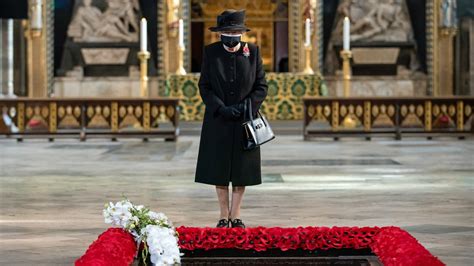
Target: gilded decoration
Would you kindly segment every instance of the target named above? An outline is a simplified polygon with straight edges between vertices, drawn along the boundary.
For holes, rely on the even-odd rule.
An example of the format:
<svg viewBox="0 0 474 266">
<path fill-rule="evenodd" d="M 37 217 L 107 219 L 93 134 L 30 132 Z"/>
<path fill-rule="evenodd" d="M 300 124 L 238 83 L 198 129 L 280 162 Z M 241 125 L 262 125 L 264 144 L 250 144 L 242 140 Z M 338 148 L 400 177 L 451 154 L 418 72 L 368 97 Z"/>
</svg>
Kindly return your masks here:
<svg viewBox="0 0 474 266">
<path fill-rule="evenodd" d="M 472 113 L 472 107 L 474 103 L 474 98 L 470 97 L 444 98 L 433 98 L 415 97 L 410 99 L 406 98 L 354 98 L 307 97 L 303 99 L 305 111 L 304 127 L 306 140 L 311 135 L 309 131 L 321 133 L 350 130 L 352 132 L 370 133 L 379 132 L 386 133 L 415 132 L 455 132 L 459 133 L 473 131 L 474 117 Z M 356 123 L 354 128 L 345 127 L 343 123 L 349 116 Z M 312 121 L 318 122 L 318 130 L 307 130 Z"/>
<path fill-rule="evenodd" d="M 66 106 L 59 105 L 58 110 L 58 127 L 69 128 L 79 128 L 80 126 L 80 122 L 81 110 L 79 106 L 71 104 L 64 105 Z"/>
<path fill-rule="evenodd" d="M 161 98 L 139 99 L 96 100 L 54 99 L 41 100 L 23 99 L 0 99 L 0 111 L 10 119 L 19 131 L 10 133 L 9 128 L 0 128 L 0 134 L 17 134 L 26 135 L 41 132 L 52 134 L 79 134 L 82 140 L 86 135 L 97 134 L 139 134 L 160 132 L 167 139 L 177 139 L 179 115 L 176 111 L 178 99 L 170 97 L 165 99 Z M 174 128 L 159 129 L 159 125 L 163 122 L 170 122 Z"/>
<path fill-rule="evenodd" d="M 269 120 L 285 120 L 302 119 L 303 113 L 302 98 L 305 96 L 319 96 L 320 76 L 316 75 L 310 75 L 286 73 L 267 73 L 266 78 L 267 78 L 268 90 L 267 96 L 260 110 Z M 179 105 L 180 115 L 180 119 L 187 121 L 195 121 L 203 119 L 205 108 L 200 95 L 198 86 L 199 74 L 177 75 L 172 74 L 167 77 L 166 87 L 161 96 L 179 97 L 180 101 Z"/>
</svg>

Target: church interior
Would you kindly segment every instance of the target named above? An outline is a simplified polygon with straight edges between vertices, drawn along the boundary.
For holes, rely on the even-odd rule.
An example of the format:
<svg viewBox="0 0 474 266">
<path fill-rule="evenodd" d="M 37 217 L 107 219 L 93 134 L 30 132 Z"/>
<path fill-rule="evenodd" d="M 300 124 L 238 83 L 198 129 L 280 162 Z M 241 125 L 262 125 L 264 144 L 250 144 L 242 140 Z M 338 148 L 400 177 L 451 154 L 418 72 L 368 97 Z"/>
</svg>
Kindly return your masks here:
<svg viewBox="0 0 474 266">
<path fill-rule="evenodd" d="M 206 109 L 199 86 L 205 46 L 220 40 L 219 34 L 210 30 L 223 10 L 245 10 L 245 23 L 251 30 L 243 34 L 242 41 L 259 46 L 268 91 L 260 110 L 273 128 L 275 140 L 261 146 L 263 185 L 249 188 L 244 199 L 243 216 L 250 227 L 369 227 L 386 228 L 394 226 L 407 233 L 433 260 L 404 265 L 474 265 L 472 250 L 474 237 L 474 1 L 468 0 L 1 0 L 0 5 L 0 253 L 0 265 L 77 265 L 89 246 L 107 227 L 101 214 L 104 203 L 127 198 L 167 214 L 176 226 L 212 227 L 217 213 L 215 191 L 193 182 L 202 124 Z M 353 265 L 396 265 L 372 247 L 365 253 L 305 252 L 252 254 L 233 250 L 230 254 L 269 259 L 278 255 L 282 265 L 293 259 L 294 265 L 304 265 L 308 259 Z M 186 253 L 180 260 L 187 265 L 219 265 L 209 257 L 223 258 L 223 253 Z M 244 262 L 252 266 L 265 261 L 250 259 Z M 417 252 L 406 251 L 408 257 L 415 258 Z"/>
</svg>

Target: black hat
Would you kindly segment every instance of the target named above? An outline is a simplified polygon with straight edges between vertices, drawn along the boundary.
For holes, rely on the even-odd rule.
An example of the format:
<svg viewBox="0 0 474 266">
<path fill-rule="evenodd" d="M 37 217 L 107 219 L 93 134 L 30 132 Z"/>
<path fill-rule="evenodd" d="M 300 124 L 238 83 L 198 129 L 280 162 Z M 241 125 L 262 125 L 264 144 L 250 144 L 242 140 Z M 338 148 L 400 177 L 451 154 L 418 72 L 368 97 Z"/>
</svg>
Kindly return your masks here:
<svg viewBox="0 0 474 266">
<path fill-rule="evenodd" d="M 214 32 L 223 31 L 249 31 L 251 30 L 244 25 L 245 15 L 245 10 L 227 10 L 223 12 L 217 17 L 217 26 L 215 27 L 211 27 L 208 29 Z"/>
</svg>

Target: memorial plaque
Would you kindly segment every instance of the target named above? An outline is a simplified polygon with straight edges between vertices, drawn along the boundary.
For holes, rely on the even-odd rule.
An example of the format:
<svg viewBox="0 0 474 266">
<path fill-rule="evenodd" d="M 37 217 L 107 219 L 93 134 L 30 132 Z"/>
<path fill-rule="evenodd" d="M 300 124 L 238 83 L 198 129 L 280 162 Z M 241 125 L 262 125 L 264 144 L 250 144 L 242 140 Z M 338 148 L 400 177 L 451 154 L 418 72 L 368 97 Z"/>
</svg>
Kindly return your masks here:
<svg viewBox="0 0 474 266">
<path fill-rule="evenodd" d="M 98 65 L 107 64 L 125 64 L 127 61 L 127 59 L 130 49 L 126 48 L 82 48 L 81 51 L 83 57 L 86 64 L 90 65 L 91 64 L 100 64 Z"/>
</svg>

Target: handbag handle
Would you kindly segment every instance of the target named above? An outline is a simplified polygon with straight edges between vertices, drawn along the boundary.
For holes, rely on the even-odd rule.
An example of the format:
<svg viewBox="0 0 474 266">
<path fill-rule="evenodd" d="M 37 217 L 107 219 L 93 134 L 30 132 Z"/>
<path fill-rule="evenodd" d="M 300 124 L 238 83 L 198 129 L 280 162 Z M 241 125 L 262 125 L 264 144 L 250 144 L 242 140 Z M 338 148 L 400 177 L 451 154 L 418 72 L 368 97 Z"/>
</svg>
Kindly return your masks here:
<svg viewBox="0 0 474 266">
<path fill-rule="evenodd" d="M 248 106 L 249 113 L 248 111 L 249 118 L 252 122 L 253 120 L 253 116 L 252 107 L 251 98 L 247 98 Z"/>
<path fill-rule="evenodd" d="M 244 113 L 245 113 L 248 108 L 248 110 L 248 115 L 250 120 L 253 126 L 253 121 L 254 121 L 253 117 L 252 106 L 251 98 L 246 98 L 246 101 L 248 101 L 248 107 L 247 109 L 247 103 L 244 104 Z M 257 118 L 258 116 L 262 117 L 262 116 L 259 110 L 257 110 Z M 263 118 L 262 121 L 267 127 L 267 124 Z"/>
</svg>

